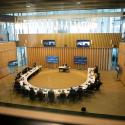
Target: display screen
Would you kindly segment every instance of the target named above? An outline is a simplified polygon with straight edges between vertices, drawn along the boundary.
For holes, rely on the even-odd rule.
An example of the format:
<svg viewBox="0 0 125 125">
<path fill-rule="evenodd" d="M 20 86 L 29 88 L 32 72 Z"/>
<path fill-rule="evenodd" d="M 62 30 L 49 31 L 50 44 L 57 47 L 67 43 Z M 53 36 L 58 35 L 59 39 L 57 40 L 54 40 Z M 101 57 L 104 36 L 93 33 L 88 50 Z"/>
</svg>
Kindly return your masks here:
<svg viewBox="0 0 125 125">
<path fill-rule="evenodd" d="M 89 40 L 77 40 L 76 42 L 76 46 L 79 47 L 90 47 L 91 41 Z"/>
<path fill-rule="evenodd" d="M 17 66 L 18 64 L 17 60 L 12 60 L 14 61 L 9 61 L 8 64 L 8 66 Z"/>
<path fill-rule="evenodd" d="M 87 64 L 87 57 L 79 56 L 75 56 L 74 59 L 74 63 L 77 64 Z"/>
<path fill-rule="evenodd" d="M 58 63 L 58 59 L 59 61 L 58 56 L 47 56 L 47 62 L 50 63 Z"/>
<path fill-rule="evenodd" d="M 43 41 L 43 46 L 46 47 L 52 47 L 56 46 L 56 44 L 55 40 L 43 40 L 42 43 Z"/>
</svg>

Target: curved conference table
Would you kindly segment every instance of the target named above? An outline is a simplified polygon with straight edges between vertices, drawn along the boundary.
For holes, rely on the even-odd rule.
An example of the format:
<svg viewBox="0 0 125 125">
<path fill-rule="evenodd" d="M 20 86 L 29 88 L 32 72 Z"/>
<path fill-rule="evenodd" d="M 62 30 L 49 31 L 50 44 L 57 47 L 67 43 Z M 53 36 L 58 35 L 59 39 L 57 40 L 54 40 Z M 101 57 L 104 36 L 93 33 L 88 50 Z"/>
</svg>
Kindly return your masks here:
<svg viewBox="0 0 125 125">
<path fill-rule="evenodd" d="M 21 76 L 19 81 L 20 85 L 25 87 L 26 90 L 30 90 L 30 88 L 33 88 L 36 94 L 38 90 L 41 89 L 42 89 L 42 90 L 44 94 L 48 94 L 48 91 L 51 89 L 45 88 L 39 88 L 35 86 L 34 86 L 28 82 L 28 77 L 32 75 L 32 74 L 36 72 L 42 68 L 42 66 L 37 66 L 33 68 L 26 73 L 22 75 Z M 87 79 L 86 81 L 80 84 L 79 85 L 79 86 L 72 86 L 72 88 L 77 90 L 77 89 L 80 85 L 83 89 L 86 89 L 90 84 L 95 82 L 95 75 L 93 69 L 95 68 L 88 68 L 88 72 Z M 58 89 L 52 89 L 56 95 L 59 95 L 62 91 L 63 89 L 65 93 L 68 94 L 70 90 L 70 88 L 60 89 L 62 88 Z"/>
</svg>

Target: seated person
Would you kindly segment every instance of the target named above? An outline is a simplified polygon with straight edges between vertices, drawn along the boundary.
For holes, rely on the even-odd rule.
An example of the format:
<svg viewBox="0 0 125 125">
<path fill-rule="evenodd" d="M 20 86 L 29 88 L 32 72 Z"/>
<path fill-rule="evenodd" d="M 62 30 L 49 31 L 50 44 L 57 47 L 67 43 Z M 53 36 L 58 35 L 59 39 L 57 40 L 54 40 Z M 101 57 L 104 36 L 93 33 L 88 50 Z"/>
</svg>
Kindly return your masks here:
<svg viewBox="0 0 125 125">
<path fill-rule="evenodd" d="M 94 74 L 95 72 L 97 75 L 98 71 L 98 66 L 95 66 L 94 70 Z"/>
<path fill-rule="evenodd" d="M 74 88 L 73 90 L 72 86 L 68 95 L 69 100 L 73 102 L 76 100 L 76 92 Z"/>
<path fill-rule="evenodd" d="M 17 75 L 15 79 L 16 80 L 20 78 L 22 73 L 20 72 L 18 73 L 17 74 Z"/>
<path fill-rule="evenodd" d="M 64 91 L 63 89 L 59 96 L 60 103 L 61 101 L 63 103 L 66 99 L 66 93 Z"/>
<path fill-rule="evenodd" d="M 98 80 L 94 83 L 95 85 L 95 90 L 99 90 L 100 86 L 101 84 L 102 86 L 102 82 L 99 80 Z"/>
<path fill-rule="evenodd" d="M 67 64 L 63 64 L 64 67 L 68 68 L 69 66 Z"/>
<path fill-rule="evenodd" d="M 77 99 L 80 100 L 82 99 L 83 95 L 83 90 L 81 86 L 79 86 L 76 92 L 77 94 Z"/>
<path fill-rule="evenodd" d="M 68 64 L 66 64 L 62 65 L 66 68 L 62 70 L 65 71 L 63 72 L 69 71 L 69 67 Z"/>
<path fill-rule="evenodd" d="M 27 73 L 31 68 L 29 67 L 27 67 L 25 69 Z"/>
<path fill-rule="evenodd" d="M 48 100 L 51 104 L 52 103 L 55 101 L 55 95 L 53 90 L 51 88 L 48 92 Z"/>
<path fill-rule="evenodd" d="M 100 73 L 97 73 L 95 77 L 95 81 L 100 80 Z"/>
<path fill-rule="evenodd" d="M 39 89 L 37 92 L 37 96 L 40 101 L 44 101 L 43 100 L 45 96 L 43 93 L 42 89 Z"/>
<path fill-rule="evenodd" d="M 27 97 L 29 94 L 29 89 L 28 91 L 25 87 L 26 85 L 24 83 L 21 89 L 22 93 L 23 96 Z"/>
<path fill-rule="evenodd" d="M 14 87 L 15 90 L 20 93 L 21 91 L 21 84 L 20 86 L 19 80 L 15 80 Z"/>
<path fill-rule="evenodd" d="M 36 62 L 34 62 L 33 65 L 33 67 L 36 67 Z"/>
<path fill-rule="evenodd" d="M 28 71 L 27 67 L 22 70 L 22 74 L 24 74 Z"/>
<path fill-rule="evenodd" d="M 35 100 L 36 96 L 34 89 L 35 88 L 30 88 L 29 95 L 29 96 L 31 100 Z"/>
</svg>

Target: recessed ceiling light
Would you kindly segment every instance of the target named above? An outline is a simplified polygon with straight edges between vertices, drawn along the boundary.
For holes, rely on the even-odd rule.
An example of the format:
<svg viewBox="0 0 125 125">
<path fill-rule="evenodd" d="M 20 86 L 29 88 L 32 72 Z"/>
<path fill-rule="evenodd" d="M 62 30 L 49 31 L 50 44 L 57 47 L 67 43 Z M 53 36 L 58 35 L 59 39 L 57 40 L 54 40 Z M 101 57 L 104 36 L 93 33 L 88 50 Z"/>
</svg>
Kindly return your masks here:
<svg viewBox="0 0 125 125">
<path fill-rule="evenodd" d="M 78 3 L 78 5 L 82 3 L 80 2 L 76 2 L 77 5 Z"/>
<path fill-rule="evenodd" d="M 30 5 L 26 5 L 27 9 L 28 8 L 32 7 Z"/>
<path fill-rule="evenodd" d="M 26 2 L 26 7 L 29 8 L 33 5 L 32 3 L 28 2 L 27 4 Z"/>
</svg>

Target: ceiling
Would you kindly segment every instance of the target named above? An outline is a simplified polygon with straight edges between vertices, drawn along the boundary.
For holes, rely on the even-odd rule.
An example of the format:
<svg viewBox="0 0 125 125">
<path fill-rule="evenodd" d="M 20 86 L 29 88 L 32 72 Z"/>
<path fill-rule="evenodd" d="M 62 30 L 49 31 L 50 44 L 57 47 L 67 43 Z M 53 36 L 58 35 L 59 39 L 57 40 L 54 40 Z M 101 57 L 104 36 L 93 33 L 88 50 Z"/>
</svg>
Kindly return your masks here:
<svg viewBox="0 0 125 125">
<path fill-rule="evenodd" d="M 125 0 L 0 0 L 0 14 L 6 13 L 23 12 L 36 12 L 43 11 L 60 10 L 64 10 L 81 9 L 99 9 L 106 8 L 104 9 L 113 8 L 125 8 Z"/>
</svg>

